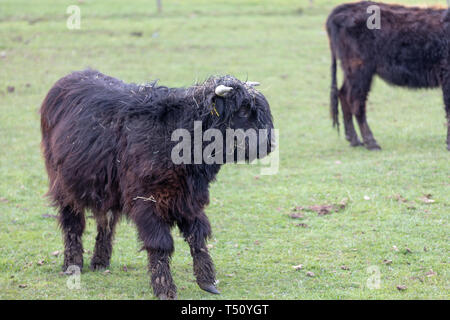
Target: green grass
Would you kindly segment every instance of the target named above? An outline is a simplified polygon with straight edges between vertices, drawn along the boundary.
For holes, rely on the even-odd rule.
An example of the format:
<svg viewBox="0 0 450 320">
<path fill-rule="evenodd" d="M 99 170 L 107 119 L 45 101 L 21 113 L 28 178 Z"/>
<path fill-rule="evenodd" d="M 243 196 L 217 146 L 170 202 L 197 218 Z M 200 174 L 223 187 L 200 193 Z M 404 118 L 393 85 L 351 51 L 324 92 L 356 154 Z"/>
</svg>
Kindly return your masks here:
<svg viewBox="0 0 450 320">
<path fill-rule="evenodd" d="M 156 15 L 154 1 L 84 1 L 79 4 L 82 15 L 81 30 L 67 30 L 65 9 L 75 1 L 43 1 L 3 0 L 0 4 L 0 299 L 154 299 L 149 283 L 146 253 L 140 252 L 135 227 L 124 219 L 117 230 L 110 274 L 94 273 L 87 268 L 94 243 L 95 227 L 94 220 L 89 218 L 84 238 L 86 271 L 81 274 L 81 290 L 69 290 L 66 285 L 67 277 L 59 275 L 63 257 L 50 254 L 62 248 L 62 239 L 55 220 L 42 215 L 56 213 L 43 197 L 47 189 L 47 178 L 41 153 L 38 108 L 45 95 L 55 81 L 69 72 L 90 66 L 126 81 L 139 83 L 157 79 L 167 86 L 188 86 L 213 74 L 228 74 L 262 83 L 260 89 L 270 102 L 276 126 L 280 131 L 280 167 L 277 175 L 261 176 L 257 166 L 225 165 L 211 188 L 211 204 L 206 210 L 214 230 L 211 253 L 216 265 L 221 296 L 212 296 L 198 289 L 192 274 L 192 262 L 188 247 L 177 231 L 173 231 L 176 248 L 172 262 L 173 274 L 181 299 L 449 299 L 449 268 L 450 154 L 445 147 L 444 111 L 440 90 L 414 91 L 390 87 L 376 78 L 368 105 L 368 119 L 376 138 L 383 148 L 382 152 L 370 152 L 362 148 L 350 148 L 342 135 L 337 135 L 329 119 L 330 55 L 323 21 L 338 0 L 317 0 L 311 9 L 306 1 L 235 0 L 219 1 L 164 1 L 163 15 Z M 303 220 L 293 220 L 288 215 L 293 207 L 339 202 L 348 197 L 348 205 L 343 211 L 323 216 L 307 211 Z M 368 289 L 369 266 L 379 267 L 380 289 Z M 420 199 L 428 193 L 435 202 L 427 204 Z M 422 4 L 426 1 L 400 0 L 406 4 Z M 407 285 L 407 290 L 399 291 L 396 285 Z M 409 202 L 396 201 L 399 194 Z M 297 223 L 306 223 L 308 228 L 296 227 Z M 300 264 L 304 267 L 296 271 L 291 267 Z M 142 32 L 142 37 L 132 36 L 132 32 Z M 6 90 L 9 85 L 16 89 L 11 93 Z M 436 275 L 426 276 L 431 268 Z"/>
</svg>

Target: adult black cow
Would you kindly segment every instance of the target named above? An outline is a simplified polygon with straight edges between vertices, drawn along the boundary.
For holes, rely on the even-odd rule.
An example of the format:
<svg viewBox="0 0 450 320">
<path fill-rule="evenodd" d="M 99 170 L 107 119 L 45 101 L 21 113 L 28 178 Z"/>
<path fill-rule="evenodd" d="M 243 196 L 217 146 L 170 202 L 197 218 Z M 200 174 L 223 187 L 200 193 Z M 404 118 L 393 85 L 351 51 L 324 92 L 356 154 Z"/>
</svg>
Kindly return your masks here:
<svg viewBox="0 0 450 320">
<path fill-rule="evenodd" d="M 442 87 L 447 121 L 447 149 L 450 150 L 450 76 L 449 45 L 450 35 L 449 18 L 446 9 L 410 7 L 366 1 L 344 4 L 335 8 L 329 16 L 326 24 L 332 55 L 332 74 L 331 109 L 333 124 L 339 126 L 338 113 L 338 97 L 342 108 L 346 138 L 352 146 L 364 145 L 370 150 L 381 149 L 373 136 L 366 119 L 366 101 L 375 73 L 390 84 L 416 89 Z M 344 75 L 343 85 L 338 92 L 336 76 L 336 59 L 340 60 Z M 359 139 L 353 125 L 353 115 L 357 119 L 363 140 L 363 144 Z"/>
<path fill-rule="evenodd" d="M 209 185 L 215 178 L 222 164 L 230 159 L 223 153 L 223 161 L 208 162 L 204 159 L 199 162 L 190 162 L 191 156 L 181 163 L 173 160 L 173 151 L 181 142 L 174 140 L 172 135 L 176 130 L 186 132 L 192 137 L 196 135 L 195 124 L 200 124 L 201 134 L 209 129 L 224 136 L 227 129 L 258 130 L 257 142 L 258 158 L 267 154 L 273 149 L 272 118 L 268 102 L 262 94 L 253 88 L 254 83 L 242 82 L 230 76 L 210 78 L 203 83 L 187 88 L 169 88 L 152 84 L 144 85 L 128 84 L 94 70 L 85 70 L 67 75 L 56 82 L 47 95 L 41 107 L 42 146 L 50 185 L 48 195 L 59 210 L 59 222 L 63 232 L 65 246 L 63 267 L 65 271 L 72 266 L 83 268 L 83 255 L 82 236 L 85 226 L 85 210 L 90 208 L 96 220 L 98 232 L 94 251 L 90 266 L 94 270 L 109 267 L 115 226 L 123 213 L 135 223 L 144 248 L 148 252 L 151 281 L 155 295 L 163 299 L 176 299 L 176 288 L 171 275 L 169 261 L 174 249 L 170 228 L 177 224 L 190 247 L 197 284 L 205 290 L 216 294 L 214 267 L 206 246 L 206 239 L 211 233 L 211 226 L 203 210 L 209 202 Z M 243 141 L 231 143 L 231 154 L 238 148 L 248 150 L 251 146 L 245 136 Z M 200 157 L 205 141 L 188 141 L 188 147 L 193 149 L 192 158 L 200 149 Z M 211 151 L 217 157 L 220 148 Z M 182 152 L 191 155 L 189 151 L 183 147 Z M 245 159 L 249 159 L 250 152 L 245 152 Z"/>
</svg>

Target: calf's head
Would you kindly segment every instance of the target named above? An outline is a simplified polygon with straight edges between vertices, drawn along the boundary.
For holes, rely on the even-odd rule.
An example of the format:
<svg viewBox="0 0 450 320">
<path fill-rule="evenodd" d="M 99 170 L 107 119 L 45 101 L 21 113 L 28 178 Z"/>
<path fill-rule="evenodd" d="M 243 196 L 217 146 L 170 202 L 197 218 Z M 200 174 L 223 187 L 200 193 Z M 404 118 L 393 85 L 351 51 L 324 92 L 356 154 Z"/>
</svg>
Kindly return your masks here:
<svg viewBox="0 0 450 320">
<path fill-rule="evenodd" d="M 207 109 L 209 111 L 208 120 L 209 118 L 208 128 L 214 128 L 220 130 L 224 138 L 224 162 L 232 162 L 243 161 L 250 162 L 258 158 L 262 158 L 275 149 L 275 139 L 273 122 L 269 104 L 264 95 L 254 88 L 260 84 L 256 82 L 243 82 L 231 76 L 217 78 L 212 78 L 204 83 L 205 89 L 211 92 L 209 105 Z"/>
</svg>

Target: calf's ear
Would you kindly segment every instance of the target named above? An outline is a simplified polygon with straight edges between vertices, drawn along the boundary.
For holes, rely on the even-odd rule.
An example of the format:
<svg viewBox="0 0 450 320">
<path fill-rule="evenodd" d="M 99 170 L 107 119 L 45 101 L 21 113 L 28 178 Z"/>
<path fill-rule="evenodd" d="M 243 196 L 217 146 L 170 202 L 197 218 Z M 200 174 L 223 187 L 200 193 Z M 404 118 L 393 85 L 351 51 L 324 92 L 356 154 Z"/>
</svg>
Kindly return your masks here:
<svg viewBox="0 0 450 320">
<path fill-rule="evenodd" d="M 224 115 L 225 107 L 225 100 L 223 99 L 213 99 L 213 105 L 212 103 L 213 108 L 214 109 L 210 112 L 214 115 L 218 117 L 222 116 Z"/>
</svg>

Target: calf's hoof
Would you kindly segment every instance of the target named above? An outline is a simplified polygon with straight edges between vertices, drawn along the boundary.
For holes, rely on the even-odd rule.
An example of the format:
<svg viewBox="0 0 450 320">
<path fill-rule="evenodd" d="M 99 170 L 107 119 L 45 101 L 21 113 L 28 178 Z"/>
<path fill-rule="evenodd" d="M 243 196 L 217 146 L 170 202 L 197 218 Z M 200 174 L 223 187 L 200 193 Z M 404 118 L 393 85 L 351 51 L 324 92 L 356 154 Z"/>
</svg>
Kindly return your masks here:
<svg viewBox="0 0 450 320">
<path fill-rule="evenodd" d="M 177 290 L 175 284 L 173 283 L 171 277 L 169 281 L 163 276 L 159 277 L 158 277 L 151 279 L 153 280 L 151 284 L 153 288 L 153 292 L 156 297 L 161 300 L 176 300 L 177 298 Z"/>
<path fill-rule="evenodd" d="M 92 271 L 104 270 L 107 269 L 109 267 L 109 263 L 103 262 L 104 261 L 100 261 L 93 259 L 91 260 L 90 269 Z"/>
<path fill-rule="evenodd" d="M 204 284 L 198 283 L 199 287 L 203 290 L 213 294 L 220 294 L 220 292 L 219 292 L 214 284 Z"/>
<path fill-rule="evenodd" d="M 158 299 L 161 300 L 177 300 L 177 296 L 176 289 L 174 288 L 167 288 L 163 290 L 162 290 L 159 292 L 154 292 Z"/>
<path fill-rule="evenodd" d="M 64 274 L 66 275 L 70 275 L 79 274 L 82 272 L 82 265 L 71 264 L 67 266 L 65 265 L 63 265 L 62 269 Z"/>
<path fill-rule="evenodd" d="M 159 300 L 177 300 L 177 294 L 175 293 L 168 294 L 162 293 L 157 296 Z"/>
<path fill-rule="evenodd" d="M 77 257 L 65 258 L 64 263 L 62 267 L 62 271 L 67 275 L 73 275 L 71 274 L 81 273 L 81 272 L 83 268 L 83 257 L 81 256 L 75 256 Z"/>
</svg>

